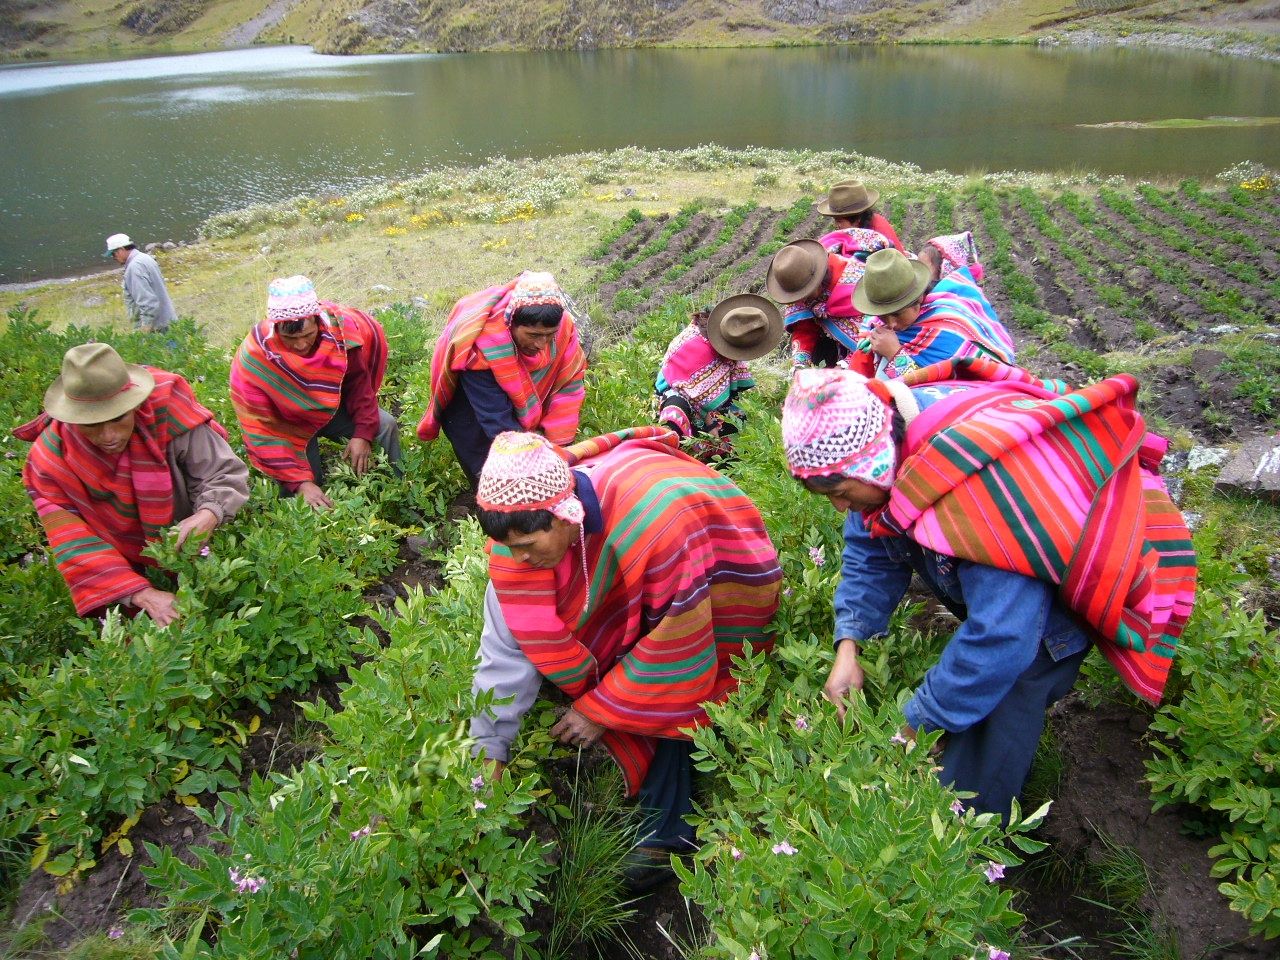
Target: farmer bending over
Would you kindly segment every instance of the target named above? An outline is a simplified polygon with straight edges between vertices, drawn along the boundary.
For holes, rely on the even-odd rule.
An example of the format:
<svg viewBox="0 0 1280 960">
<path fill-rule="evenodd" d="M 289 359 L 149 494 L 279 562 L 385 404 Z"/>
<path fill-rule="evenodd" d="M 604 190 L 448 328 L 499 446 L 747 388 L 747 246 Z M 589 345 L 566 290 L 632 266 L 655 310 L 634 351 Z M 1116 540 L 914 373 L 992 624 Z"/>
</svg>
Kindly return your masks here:
<svg viewBox="0 0 1280 960">
<path fill-rule="evenodd" d="M 142 556 L 142 549 L 176 521 L 178 541 L 207 536 L 216 526 L 234 516 L 248 498 L 248 469 L 226 442 L 226 431 L 195 398 L 187 381 L 177 374 L 124 362 L 109 344 L 91 343 L 68 349 L 62 364 L 62 374 L 45 393 L 44 414 L 14 431 L 16 436 L 33 444 L 23 471 L 24 482 L 46 532 L 56 565 L 67 583 L 78 614 L 89 617 L 116 603 L 141 610 L 163 627 L 177 619 L 174 594 L 153 588 L 140 570 L 154 562 Z"/>
<path fill-rule="evenodd" d="M 436 345 L 431 367 L 431 400 L 416 432 L 423 441 L 432 441 L 444 430 L 471 485 L 475 486 L 493 439 L 503 431 L 538 431 L 557 444 L 569 444 L 576 435 L 584 392 L 586 361 L 566 296 L 548 272 L 524 272 L 512 282 L 470 294 L 457 302 Z"/>
<path fill-rule="evenodd" d="M 392 415 L 378 406 L 377 394 L 385 374 L 388 351 L 386 336 L 379 322 L 358 309 L 319 299 L 310 280 L 302 275 L 272 281 L 268 288 L 267 317 L 249 330 L 233 361 L 230 375 L 231 395 L 251 462 L 289 494 L 298 494 L 312 509 L 323 510 L 333 505 L 322 489 L 325 474 L 317 443 L 319 437 L 347 441 L 342 456 L 358 475 L 366 472 L 375 439 L 397 472 L 400 459 L 398 424 Z"/>
<path fill-rule="evenodd" d="M 477 746 L 500 774 L 523 717 L 536 697 L 541 675 L 549 678 L 574 701 L 550 733 L 564 743 L 586 748 L 600 740 L 621 767 L 627 789 L 649 813 L 628 877 L 635 890 L 664 880 L 671 851 L 692 850 L 695 830 L 683 819 L 691 810 L 691 744 L 687 731 L 706 722 L 705 703 L 722 701 L 736 686 L 730 663 L 747 642 L 757 649 L 771 645 L 770 623 L 777 606 L 781 569 L 758 510 L 732 482 L 678 450 L 674 433 L 651 425 L 590 439 L 562 452 L 536 433 L 503 433 L 496 438 L 481 474 L 477 498 L 479 524 L 493 540 L 475 690 L 515 699 L 474 717 L 470 728 Z"/>
<path fill-rule="evenodd" d="M 1194 598 L 1195 558 L 1187 529 L 1156 471 L 1168 442 L 1147 432 L 1134 403 L 1139 384 L 1126 374 L 1059 396 L 1021 369 L 979 358 L 933 365 L 894 381 L 870 381 L 851 371 L 800 371 L 784 404 L 782 430 L 789 469 L 811 491 L 825 496 L 847 516 L 841 580 L 835 594 L 835 661 L 824 690 L 842 716 L 851 690 L 863 687 L 857 645 L 884 633 L 915 572 L 962 622 L 905 707 L 904 737 L 920 730 L 944 730 L 941 779 L 974 796 L 972 808 L 1007 816 L 1033 761 L 1048 706 L 1070 691 L 1090 644 L 1095 643 L 1134 692 L 1157 703 Z"/>
</svg>

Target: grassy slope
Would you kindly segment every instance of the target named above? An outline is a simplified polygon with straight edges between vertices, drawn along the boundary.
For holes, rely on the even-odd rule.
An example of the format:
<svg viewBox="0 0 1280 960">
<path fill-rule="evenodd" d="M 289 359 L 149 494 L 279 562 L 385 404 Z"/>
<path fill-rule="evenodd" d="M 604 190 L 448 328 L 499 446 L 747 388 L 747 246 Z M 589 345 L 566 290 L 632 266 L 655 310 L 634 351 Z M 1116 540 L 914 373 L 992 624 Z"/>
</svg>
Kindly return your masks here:
<svg viewBox="0 0 1280 960">
<path fill-rule="evenodd" d="M 831 39 L 936 40 L 962 41 L 1023 38 L 1048 28 L 1077 25 L 1103 31 L 1124 32 L 1135 29 L 1242 30 L 1259 40 L 1270 22 L 1254 23 L 1246 17 L 1267 0 L 1200 0 L 1191 4 L 1177 0 L 976 0 L 960 5 L 930 1 L 894 0 L 870 14 L 816 26 L 798 26 L 767 18 L 762 0 L 689 0 L 670 12 L 654 14 L 655 7 L 639 0 L 589 0 L 574 7 L 571 15 L 562 0 L 523 0 L 515 3 L 492 0 L 424 0 L 420 3 L 431 34 L 451 46 L 506 48 L 525 46 L 654 43 L 681 45 L 743 45 L 818 42 Z M 17 14 L 20 20 L 39 20 L 55 27 L 38 41 L 11 44 L 8 56 L 108 56 L 221 48 L 229 30 L 263 12 L 270 0 L 214 0 L 208 10 L 185 29 L 168 36 L 139 37 L 120 25 L 120 18 L 134 6 L 134 0 L 52 0 Z M 298 0 L 280 23 L 260 35 L 259 42 L 298 42 L 351 51 L 353 43 L 365 50 L 385 49 L 388 41 L 354 31 L 347 17 L 366 6 L 366 0 Z M 609 22 L 627 25 L 621 36 L 610 39 Z M 23 0 L 0 0 L 0 14 L 8 6 L 23 6 Z"/>
</svg>

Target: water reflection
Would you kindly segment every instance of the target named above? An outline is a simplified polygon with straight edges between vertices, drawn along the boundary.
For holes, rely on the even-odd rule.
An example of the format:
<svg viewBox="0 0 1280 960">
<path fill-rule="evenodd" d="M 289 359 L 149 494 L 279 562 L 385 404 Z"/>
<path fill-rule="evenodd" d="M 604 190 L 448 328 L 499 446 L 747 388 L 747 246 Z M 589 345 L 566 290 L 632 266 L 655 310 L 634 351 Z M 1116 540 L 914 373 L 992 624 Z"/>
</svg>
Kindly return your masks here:
<svg viewBox="0 0 1280 960">
<path fill-rule="evenodd" d="M 215 212 L 301 193 L 345 192 L 373 177 L 408 177 L 428 165 L 633 145 L 677 148 L 706 143 L 851 150 L 935 169 L 1085 169 L 1142 176 L 1210 176 L 1244 158 L 1274 163 L 1280 158 L 1280 126 L 1179 130 L 1085 129 L 1077 124 L 1182 117 L 1267 115 L 1280 100 L 1280 71 L 1275 66 L 1187 52 L 1013 48 L 850 48 L 772 50 L 657 50 L 341 58 L 318 56 L 298 47 L 88 64 L 0 69 L 0 129 L 23 134 L 0 138 L 0 164 L 8 172 L 0 191 L 0 280 L 49 275 L 95 263 L 102 236 L 120 228 L 146 240 L 190 236 L 199 220 Z"/>
</svg>

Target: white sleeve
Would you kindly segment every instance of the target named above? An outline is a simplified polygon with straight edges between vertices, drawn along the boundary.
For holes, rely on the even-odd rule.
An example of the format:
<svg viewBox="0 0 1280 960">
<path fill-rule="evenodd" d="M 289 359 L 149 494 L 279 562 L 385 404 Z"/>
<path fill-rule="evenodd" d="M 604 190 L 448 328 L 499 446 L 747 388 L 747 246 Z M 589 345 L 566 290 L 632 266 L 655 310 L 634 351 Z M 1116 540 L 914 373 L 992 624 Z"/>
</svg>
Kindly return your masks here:
<svg viewBox="0 0 1280 960">
<path fill-rule="evenodd" d="M 472 685 L 473 694 L 492 689 L 495 699 L 514 698 L 506 703 L 493 703 L 490 708 L 475 715 L 471 720 L 470 733 L 474 741 L 473 756 L 483 750 L 488 758 L 505 762 L 509 759 L 510 746 L 519 732 L 523 718 L 534 702 L 541 684 L 541 677 L 536 668 L 524 654 L 508 628 L 491 581 L 486 588 L 484 607 L 484 625 L 481 637 L 479 657 Z"/>
</svg>

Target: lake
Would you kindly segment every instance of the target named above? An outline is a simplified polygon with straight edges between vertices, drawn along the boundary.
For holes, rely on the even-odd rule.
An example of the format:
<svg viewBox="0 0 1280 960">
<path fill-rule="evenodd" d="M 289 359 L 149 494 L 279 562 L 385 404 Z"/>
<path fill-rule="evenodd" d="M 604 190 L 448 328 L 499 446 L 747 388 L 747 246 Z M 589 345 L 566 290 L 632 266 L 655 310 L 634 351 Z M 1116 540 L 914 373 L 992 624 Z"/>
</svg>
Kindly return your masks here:
<svg viewBox="0 0 1280 960">
<path fill-rule="evenodd" d="M 304 193 L 345 192 L 374 178 L 404 178 L 432 165 L 627 146 L 678 148 L 713 142 L 727 146 L 844 149 L 933 169 L 1093 170 L 1103 174 L 1210 177 L 1241 160 L 1280 163 L 1280 125 L 1197 129 L 1097 129 L 1082 124 L 1221 116 L 1268 117 L 1280 102 L 1280 66 L 1188 51 L 1066 48 L 921 46 L 707 50 L 663 50 L 333 57 L 287 46 L 116 62 L 0 67 L 0 223 L 0 282 L 72 273 L 98 264 L 105 235 L 123 230 L 141 241 L 190 238 L 209 214 Z"/>
</svg>

